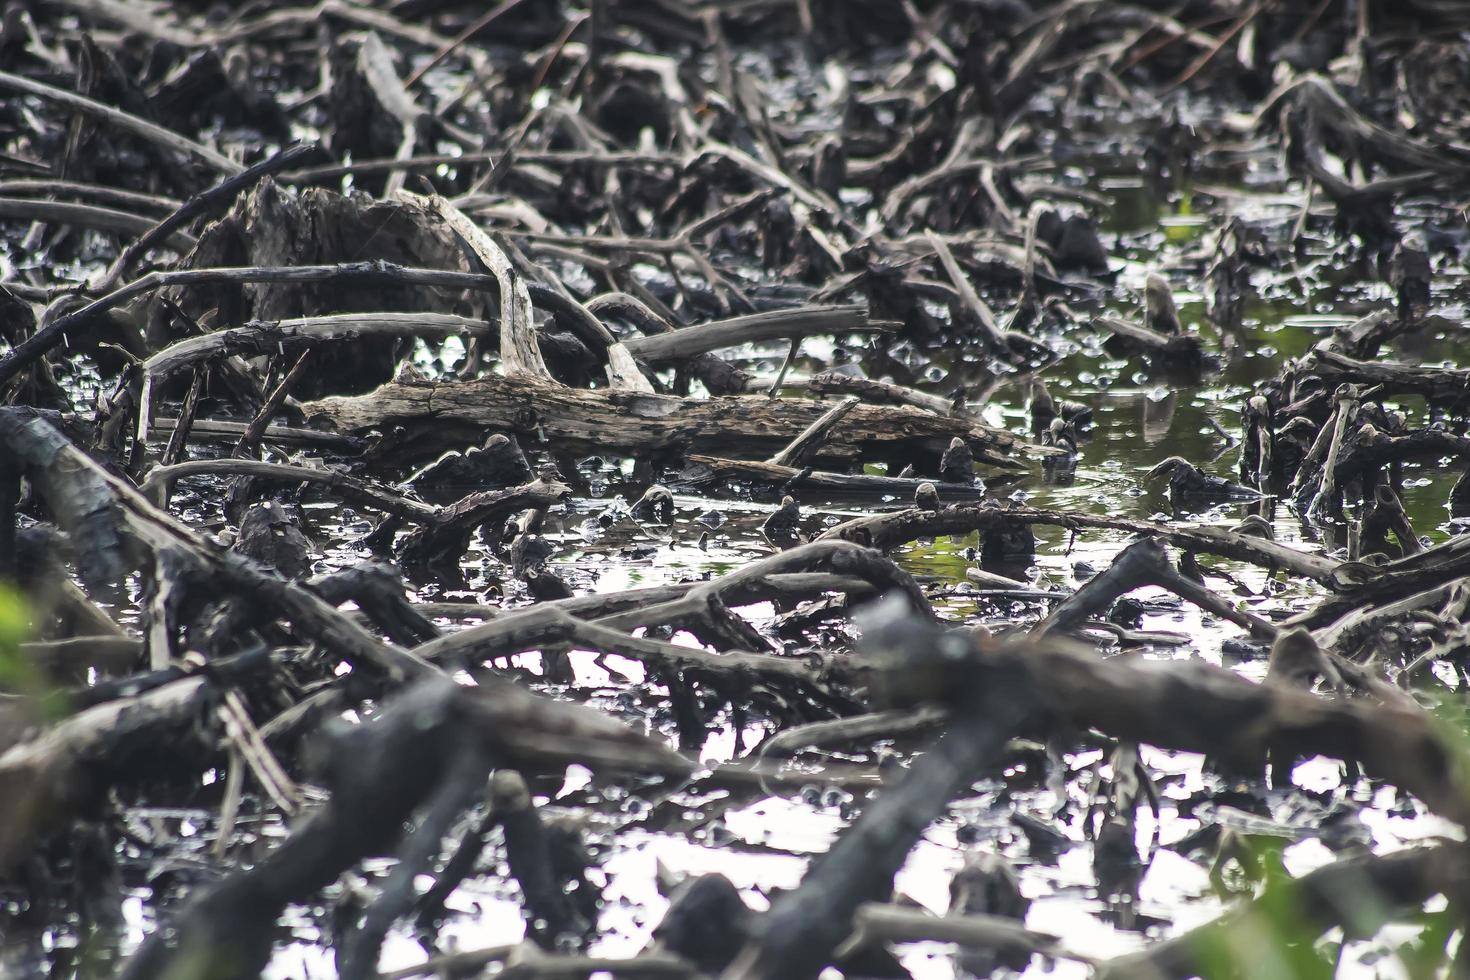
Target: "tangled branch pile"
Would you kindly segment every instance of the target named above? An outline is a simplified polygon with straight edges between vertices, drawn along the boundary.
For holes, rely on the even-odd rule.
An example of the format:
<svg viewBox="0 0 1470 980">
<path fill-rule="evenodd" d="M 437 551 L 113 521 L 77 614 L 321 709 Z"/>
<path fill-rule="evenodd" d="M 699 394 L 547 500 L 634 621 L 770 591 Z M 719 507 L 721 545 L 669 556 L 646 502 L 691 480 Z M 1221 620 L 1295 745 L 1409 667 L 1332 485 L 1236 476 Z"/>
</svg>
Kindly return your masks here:
<svg viewBox="0 0 1470 980">
<path fill-rule="evenodd" d="M 270 969 L 290 917 L 346 978 L 377 976 L 391 937 L 416 936 L 429 957 L 392 975 L 812 977 L 920 975 L 907 943 L 955 943 L 954 969 L 978 977 L 1064 959 L 1105 977 L 1251 974 L 1258 937 L 1279 927 L 1288 972 L 1331 971 L 1315 940 L 1367 941 L 1397 915 L 1415 920 L 1419 968 L 1464 970 L 1465 851 L 1456 838 L 1391 850 L 1352 832 L 1382 786 L 1407 811 L 1470 827 L 1470 777 L 1456 727 L 1470 641 L 1470 549 L 1453 521 L 1422 538 L 1403 499 L 1412 474 L 1452 465 L 1449 517 L 1470 517 L 1467 368 L 1423 365 L 1417 344 L 1462 331 L 1435 312 L 1467 241 L 1466 10 L 1430 0 L 1188 0 L 1170 5 L 1014 0 L 596 0 L 563 3 L 342 0 L 278 7 L 60 0 L 5 9 L 0 54 L 0 580 L 19 600 L 0 636 L 0 914 L 15 969 L 135 977 L 246 977 Z M 1174 513 L 1147 519 L 996 497 L 996 487 L 1072 481 L 1098 406 L 1053 396 L 1068 356 L 1087 347 L 1176 386 L 1196 386 L 1247 356 L 1259 292 L 1316 264 L 1371 286 L 1372 303 L 1241 398 L 1237 481 L 1167 452 L 1140 481 L 1166 479 Z M 717 846 L 724 816 L 759 799 L 831 794 L 842 804 L 837 840 L 761 912 L 722 874 L 666 876 L 667 912 L 631 936 L 606 921 L 613 882 L 595 860 L 645 833 Z M 1208 183 L 1282 187 L 1288 205 L 1268 219 L 1219 221 L 1203 245 L 1143 270 L 1106 226 L 1103 162 L 1167 195 Z M 1198 832 L 1166 845 L 1199 862 L 1232 907 L 1203 928 L 1171 935 L 1141 900 L 1165 783 L 1141 747 L 1202 754 L 1209 782 L 1172 801 Z M 1016 872 L 1089 845 L 1099 917 L 1144 937 L 1110 958 L 1032 916 Z M 895 894 L 895 874 L 957 799 L 982 807 L 1003 830 L 956 846 L 948 914 L 921 912 Z M 1243 672 L 1203 662 L 1184 638 L 1138 628 L 1138 594 L 1170 593 L 1247 637 Z M 525 919 L 519 944 L 452 949 L 457 889 L 511 879 Z M 1037 588 L 1038 526 L 1118 544 L 1110 565 L 1072 590 Z M 917 574 L 902 554 L 917 541 L 975 535 L 973 617 L 955 619 L 956 583 Z M 1343 763 L 1320 828 L 1274 820 L 1298 762 L 1320 756 Z M 610 562 L 660 549 L 674 573 L 642 588 L 592 588 L 599 548 Z M 1309 874 L 1288 875 L 1280 849 L 1305 834 L 1341 853 Z M 147 936 L 128 936 L 121 909 L 142 894 Z M 1202 325 L 1175 295 L 1204 297 Z"/>
</svg>

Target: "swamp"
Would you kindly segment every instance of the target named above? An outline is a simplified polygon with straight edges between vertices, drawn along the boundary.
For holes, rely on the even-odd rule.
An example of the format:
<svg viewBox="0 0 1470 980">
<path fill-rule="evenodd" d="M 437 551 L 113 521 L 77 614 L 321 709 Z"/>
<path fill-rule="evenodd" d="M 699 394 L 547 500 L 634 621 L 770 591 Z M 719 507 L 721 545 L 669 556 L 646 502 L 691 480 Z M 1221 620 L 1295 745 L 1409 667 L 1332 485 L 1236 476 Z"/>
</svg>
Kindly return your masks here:
<svg viewBox="0 0 1470 980">
<path fill-rule="evenodd" d="M 1417 978 L 1470 976 L 1470 275 L 1470 5 L 1454 0 L 306 0 L 225 4 L 193 0 L 14 0 L 0 15 L 0 978 L 373 978 Z"/>
</svg>

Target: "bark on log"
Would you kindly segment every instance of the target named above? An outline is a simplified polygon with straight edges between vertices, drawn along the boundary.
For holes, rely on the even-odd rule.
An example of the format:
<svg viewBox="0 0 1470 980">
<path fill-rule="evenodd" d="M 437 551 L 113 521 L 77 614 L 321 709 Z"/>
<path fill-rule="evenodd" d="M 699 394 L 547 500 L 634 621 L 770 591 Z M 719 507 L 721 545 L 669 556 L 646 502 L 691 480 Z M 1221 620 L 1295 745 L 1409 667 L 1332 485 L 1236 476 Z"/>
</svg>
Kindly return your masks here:
<svg viewBox="0 0 1470 980">
<path fill-rule="evenodd" d="M 1470 393 L 1470 370 L 1432 367 L 1389 360 L 1371 361 L 1359 360 L 1336 351 L 1318 348 L 1311 351 L 1302 362 L 1305 369 L 1322 377 L 1331 385 L 1349 382 L 1382 387 L 1379 397 L 1403 394 L 1418 394 L 1433 402 L 1455 403 L 1465 400 Z"/>
<path fill-rule="evenodd" d="M 71 814 L 103 787 L 120 779 L 127 766 L 128 752 L 150 755 L 165 743 L 177 750 L 202 728 L 210 690 L 204 677 L 184 679 L 135 697 L 116 700 L 87 709 L 37 737 L 10 747 L 0 757 L 0 874 L 31 853 L 40 837 L 63 826 Z M 111 773 L 105 781 L 95 780 L 93 770 Z"/>
<path fill-rule="evenodd" d="M 155 931 L 122 969 L 122 977 L 201 976 L 238 980 L 259 975 L 269 957 L 273 928 L 281 908 L 290 901 L 303 901 L 365 856 L 382 853 L 396 844 L 413 809 L 440 788 L 454 761 L 475 750 L 490 762 L 538 770 L 577 761 L 592 768 L 632 769 L 683 776 L 689 763 L 663 744 L 583 707 L 544 699 L 508 682 L 466 689 L 442 677 L 431 677 L 406 690 L 368 723 L 341 733 L 323 756 L 332 766 L 326 774 L 333 798 L 299 825 L 285 841 L 252 867 L 228 877 L 198 897 L 182 912 L 176 932 Z"/>
<path fill-rule="evenodd" d="M 602 389 L 582 390 L 556 386 L 527 377 L 496 376 L 460 382 L 390 383 L 364 396 L 327 398 L 304 405 L 308 417 L 328 422 L 339 430 L 358 431 L 395 425 L 440 432 L 451 422 L 473 430 L 496 429 L 545 438 L 588 452 L 672 450 L 718 445 L 726 455 L 770 456 L 822 416 L 830 406 L 816 401 L 794 401 L 742 396 L 697 399 Z M 998 465 L 1015 465 L 1003 455 L 1024 448 L 1044 453 L 1007 433 L 963 419 L 938 416 L 905 406 L 877 408 L 856 406 L 822 454 L 849 458 L 890 450 L 912 452 L 916 445 L 938 454 L 955 436 L 966 439 L 982 460 Z"/>
<path fill-rule="evenodd" d="M 1334 576 L 1343 566 L 1333 560 L 1285 546 L 1269 539 L 1208 526 L 1189 527 L 1121 517 L 1104 517 L 1060 511 L 1025 508 L 1006 509 L 985 503 L 957 504 L 934 511 L 916 508 L 848 521 L 824 531 L 817 540 L 848 540 L 883 551 L 922 537 L 962 535 L 1015 525 L 1047 525 L 1076 530 L 1082 528 L 1104 528 L 1162 537 L 1181 549 L 1208 553 L 1269 568 L 1278 568 L 1318 580 L 1333 587 L 1342 587 Z"/>
<path fill-rule="evenodd" d="M 1044 643 L 1031 648 L 1020 647 L 1002 656 L 1024 664 L 1044 706 L 1078 724 L 1094 727 L 1108 735 L 1177 750 L 1209 753 L 1234 768 L 1261 767 L 1269 750 L 1279 759 L 1322 755 L 1361 763 L 1364 771 L 1414 793 L 1436 812 L 1463 823 L 1470 818 L 1470 783 L 1456 747 L 1448 744 L 1423 711 L 1363 701 L 1330 701 L 1292 688 L 1254 683 L 1228 670 L 1197 661 L 1098 660 L 1093 653 Z"/>
<path fill-rule="evenodd" d="M 9 454 L 47 502 L 61 528 L 67 532 L 78 555 L 87 556 L 78 566 L 84 580 L 93 590 L 114 587 L 135 564 L 136 550 L 120 529 L 122 516 L 110 490 L 90 461 L 73 454 L 71 444 L 50 425 L 26 409 L 0 410 L 0 449 Z"/>
</svg>

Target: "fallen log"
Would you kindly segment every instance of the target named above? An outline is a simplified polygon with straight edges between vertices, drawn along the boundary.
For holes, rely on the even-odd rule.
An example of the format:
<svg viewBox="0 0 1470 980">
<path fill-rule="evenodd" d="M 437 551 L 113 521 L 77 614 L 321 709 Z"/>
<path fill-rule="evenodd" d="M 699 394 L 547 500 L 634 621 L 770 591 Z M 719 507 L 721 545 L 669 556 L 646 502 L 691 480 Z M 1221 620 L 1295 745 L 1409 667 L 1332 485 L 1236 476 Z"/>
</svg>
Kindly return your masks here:
<svg viewBox="0 0 1470 980">
<path fill-rule="evenodd" d="M 1279 544 L 1270 539 L 1209 526 L 1190 527 L 1122 517 L 1108 517 L 1059 511 L 1024 508 L 1005 509 L 990 503 L 963 503 L 941 508 L 937 511 L 912 508 L 892 513 L 854 519 L 826 530 L 819 539 L 843 539 L 885 551 L 919 538 L 984 532 L 1014 525 L 1049 525 L 1068 529 L 1105 528 L 1164 538 L 1177 547 L 1303 575 L 1337 588 L 1341 585 L 1335 575 L 1342 566 L 1336 561 Z"/>
<path fill-rule="evenodd" d="M 1470 370 L 1434 367 L 1389 360 L 1369 361 L 1356 359 L 1337 351 L 1318 347 L 1309 352 L 1302 362 L 1304 369 L 1321 376 L 1330 385 L 1345 383 L 1381 386 L 1380 397 L 1402 394 L 1418 394 L 1431 401 L 1453 403 L 1470 396 Z"/>
<path fill-rule="evenodd" d="M 348 433 L 401 424 L 413 435 L 428 436 L 456 427 L 478 433 L 490 428 L 543 438 L 568 449 L 592 452 L 679 450 L 719 444 L 726 454 L 769 457 L 821 417 L 830 406 L 818 401 L 777 400 L 750 396 L 724 396 L 701 399 L 600 389 L 585 390 L 556 386 L 528 377 L 495 376 L 465 381 L 389 383 L 363 396 L 329 397 L 303 405 L 308 417 Z M 1047 453 L 1005 432 L 964 419 L 940 416 L 907 406 L 877 407 L 857 405 L 821 452 L 825 455 L 848 459 L 901 451 L 909 455 L 917 448 L 939 454 L 955 436 L 966 440 L 982 461 L 997 465 L 1017 465 L 1008 455 L 1021 450 Z"/>
<path fill-rule="evenodd" d="M 690 764 L 663 744 L 584 707 L 546 700 L 508 683 L 475 688 L 462 687 L 442 677 L 430 677 L 409 688 L 367 723 L 338 733 L 329 752 L 323 752 L 332 799 L 293 829 L 293 834 L 253 866 L 229 876 L 198 896 L 182 913 L 177 930 L 154 932 L 128 962 L 120 975 L 131 978 L 189 974 L 241 979 L 259 974 L 269 958 L 273 928 L 281 908 L 290 901 L 303 901 L 364 857 L 396 848 L 414 808 L 461 784 L 480 782 L 491 765 L 553 770 L 574 760 L 595 768 L 632 769 L 682 777 Z M 467 803 L 464 794 L 455 794 L 454 812 Z"/>
<path fill-rule="evenodd" d="M 888 701 L 899 708 L 951 699 L 985 669 L 1019 666 L 1026 678 L 1020 689 L 1032 691 L 1048 717 L 1095 729 L 1111 737 L 1174 750 L 1211 754 L 1222 768 L 1236 772 L 1262 772 L 1271 754 L 1275 781 L 1286 783 L 1294 759 L 1321 755 L 1361 764 L 1364 772 L 1411 792 L 1437 813 L 1462 823 L 1470 817 L 1470 783 L 1460 748 L 1427 712 L 1397 703 L 1375 703 L 1366 699 L 1328 700 L 1287 685 L 1255 683 L 1227 669 L 1200 661 L 1161 661 L 1119 657 L 1099 659 L 1092 647 L 1051 637 L 1001 644 L 991 639 L 944 632 L 911 616 L 902 626 L 906 638 L 894 653 L 935 651 L 909 669 L 884 673 Z"/>
<path fill-rule="evenodd" d="M 10 746 L 0 756 L 0 873 L 7 873 L 30 854 L 44 835 L 58 830 L 80 806 L 104 793 L 108 786 L 127 781 L 134 773 L 149 768 L 148 759 L 160 745 L 168 744 L 176 761 L 188 752 L 207 752 L 205 713 L 213 691 L 205 677 L 190 677 L 136 696 L 96 705 L 69 718 L 31 740 Z"/>
</svg>

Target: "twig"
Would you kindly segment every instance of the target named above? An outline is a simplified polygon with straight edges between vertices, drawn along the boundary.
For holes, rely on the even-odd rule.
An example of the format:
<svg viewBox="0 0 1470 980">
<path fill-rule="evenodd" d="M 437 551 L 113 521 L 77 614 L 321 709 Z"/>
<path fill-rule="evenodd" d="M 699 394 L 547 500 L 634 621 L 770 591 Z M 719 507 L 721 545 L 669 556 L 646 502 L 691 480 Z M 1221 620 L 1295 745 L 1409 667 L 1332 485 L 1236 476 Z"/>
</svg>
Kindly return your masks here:
<svg viewBox="0 0 1470 980">
<path fill-rule="evenodd" d="M 446 58 L 496 19 L 520 6 L 525 0 L 503 0 L 469 25 L 449 42 L 438 49 L 431 58 L 412 73 L 402 84 L 405 89 L 411 88 L 431 70 L 439 65 Z"/>
<path fill-rule="evenodd" d="M 798 466 L 816 450 L 825 440 L 829 431 L 841 421 L 859 402 L 858 398 L 850 396 L 845 398 L 792 440 L 788 445 L 768 459 L 767 463 L 780 466 Z"/>
<path fill-rule="evenodd" d="M 96 205 L 56 201 L 0 197 L 0 218 L 14 218 L 66 225 L 124 234 L 138 234 L 154 226 L 150 219 L 136 214 Z M 180 231 L 176 231 L 168 236 L 167 245 L 182 253 L 192 249 L 197 242 L 193 237 Z"/>
<path fill-rule="evenodd" d="M 313 349 L 307 348 L 298 358 L 275 389 L 270 392 L 260 410 L 248 425 L 233 453 L 236 458 L 252 458 L 258 455 L 261 439 L 274 417 L 281 408 L 290 392 L 311 362 Z"/>
<path fill-rule="evenodd" d="M 886 904 L 870 903 L 859 907 L 853 917 L 858 937 L 878 942 L 946 942 L 969 946 L 1011 948 L 1053 958 L 1069 959 L 1094 966 L 1100 963 L 1099 959 L 1071 948 L 1061 937 L 1029 929 L 1014 920 L 1000 916 L 976 914 L 939 916 Z"/>
<path fill-rule="evenodd" d="M 143 493 L 156 500 L 161 500 L 173 483 L 179 479 L 200 475 L 234 475 L 290 483 L 311 483 L 334 489 L 347 500 L 418 522 L 433 520 L 440 509 L 408 497 L 390 487 L 330 469 L 264 462 L 259 460 L 238 458 L 234 459 L 193 460 L 166 466 L 161 465 L 150 470 L 139 489 Z"/>
<path fill-rule="evenodd" d="M 228 175 L 243 173 L 243 167 L 212 149 L 134 115 L 77 94 L 0 70 L 0 87 L 36 96 L 90 116 L 163 146 L 195 158 Z"/>
<path fill-rule="evenodd" d="M 1189 81 L 1219 53 L 1231 39 L 1249 24 L 1260 12 L 1263 5 L 1257 2 L 1244 12 L 1215 42 L 1210 48 L 1203 52 L 1185 69 L 1160 90 L 1166 92 Z"/>
</svg>

